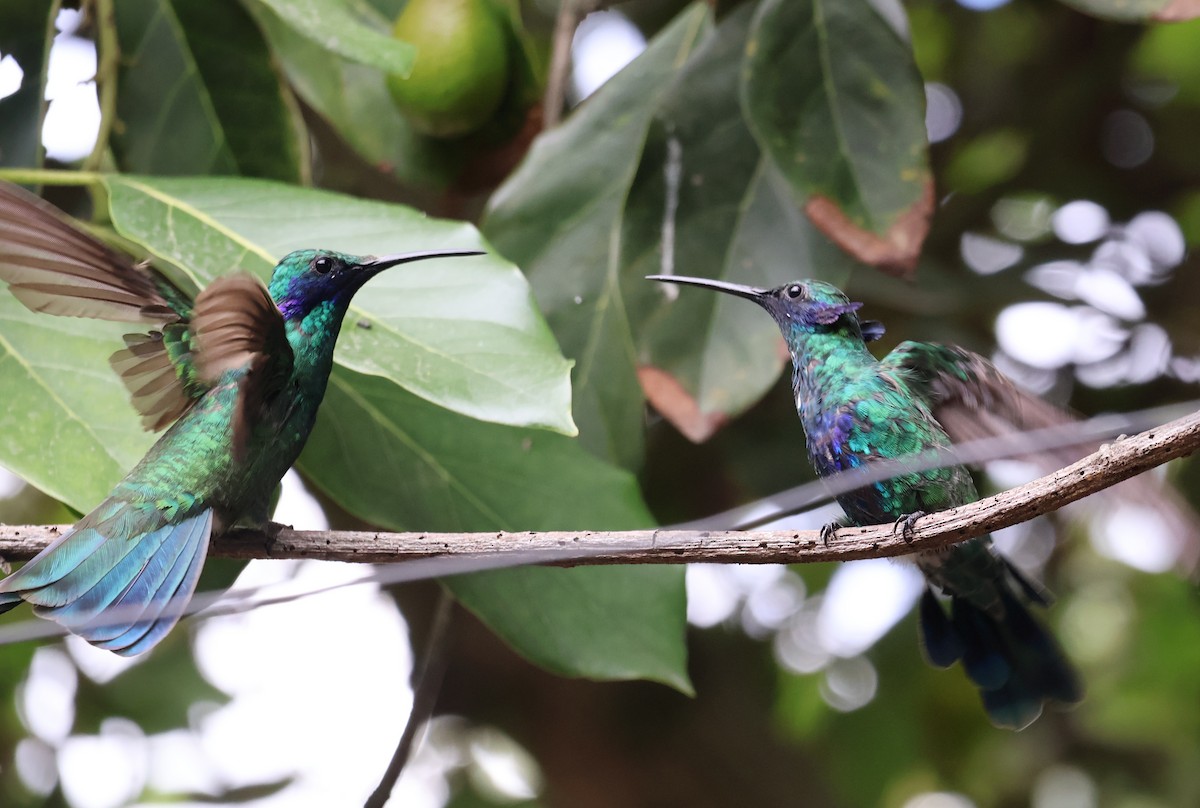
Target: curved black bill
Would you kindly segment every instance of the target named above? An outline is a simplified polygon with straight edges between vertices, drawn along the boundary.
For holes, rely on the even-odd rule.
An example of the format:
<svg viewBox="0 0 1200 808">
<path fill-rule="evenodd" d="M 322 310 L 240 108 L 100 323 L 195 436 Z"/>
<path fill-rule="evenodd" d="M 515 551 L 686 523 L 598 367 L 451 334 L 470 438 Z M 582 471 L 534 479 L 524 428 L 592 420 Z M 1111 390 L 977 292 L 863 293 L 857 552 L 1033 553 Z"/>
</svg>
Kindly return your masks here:
<svg viewBox="0 0 1200 808">
<path fill-rule="evenodd" d="M 721 281 L 709 279 L 671 275 L 649 275 L 646 279 L 706 288 L 757 301 L 761 299 L 768 294 L 769 290 Z"/>
<path fill-rule="evenodd" d="M 360 265 L 362 269 L 378 271 L 401 264 L 420 261 L 433 258 L 467 257 L 486 254 L 484 250 L 430 250 L 388 255 L 375 258 Z"/>
</svg>

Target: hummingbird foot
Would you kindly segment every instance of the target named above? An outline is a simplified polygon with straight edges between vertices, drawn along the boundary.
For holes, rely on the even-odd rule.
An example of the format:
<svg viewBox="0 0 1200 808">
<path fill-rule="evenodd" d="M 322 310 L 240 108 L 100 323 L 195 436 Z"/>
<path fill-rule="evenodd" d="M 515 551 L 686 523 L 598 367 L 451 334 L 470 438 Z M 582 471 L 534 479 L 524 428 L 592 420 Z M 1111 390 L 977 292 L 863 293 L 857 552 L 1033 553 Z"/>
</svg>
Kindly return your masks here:
<svg viewBox="0 0 1200 808">
<path fill-rule="evenodd" d="M 831 541 L 836 539 L 836 532 L 838 528 L 842 526 L 838 521 L 832 521 L 823 525 L 820 529 L 820 538 L 824 546 L 827 547 L 830 545 Z"/>
<path fill-rule="evenodd" d="M 917 510 L 911 513 L 900 516 L 893 525 L 893 536 L 899 528 L 903 539 L 907 543 L 911 543 L 913 539 L 913 533 L 916 521 L 927 515 L 927 512 Z"/>
</svg>

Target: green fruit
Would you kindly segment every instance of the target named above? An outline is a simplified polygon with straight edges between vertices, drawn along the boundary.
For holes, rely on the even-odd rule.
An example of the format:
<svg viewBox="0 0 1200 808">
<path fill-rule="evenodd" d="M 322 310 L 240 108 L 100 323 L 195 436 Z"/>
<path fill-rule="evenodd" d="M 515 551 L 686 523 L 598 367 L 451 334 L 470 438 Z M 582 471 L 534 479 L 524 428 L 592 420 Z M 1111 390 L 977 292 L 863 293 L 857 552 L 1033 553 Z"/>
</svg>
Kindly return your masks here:
<svg viewBox="0 0 1200 808">
<path fill-rule="evenodd" d="M 417 53 L 411 76 L 388 75 L 388 86 L 396 103 L 418 130 L 435 137 L 452 137 L 470 132 L 489 120 L 503 99 L 508 83 L 508 32 L 504 22 L 486 0 L 410 0 L 396 20 L 392 35 L 417 47 Z"/>
</svg>

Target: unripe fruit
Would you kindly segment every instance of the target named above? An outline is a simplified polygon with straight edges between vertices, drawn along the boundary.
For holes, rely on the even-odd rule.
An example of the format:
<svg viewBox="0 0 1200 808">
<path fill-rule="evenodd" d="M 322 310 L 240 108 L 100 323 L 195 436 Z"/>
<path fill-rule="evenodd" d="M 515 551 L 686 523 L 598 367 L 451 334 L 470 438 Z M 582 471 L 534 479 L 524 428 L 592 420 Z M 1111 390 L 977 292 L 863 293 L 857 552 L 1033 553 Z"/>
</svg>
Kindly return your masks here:
<svg viewBox="0 0 1200 808">
<path fill-rule="evenodd" d="M 393 32 L 395 37 L 417 47 L 417 55 L 411 75 L 406 79 L 396 75 L 388 75 L 388 86 L 397 105 L 419 131 L 437 137 L 452 137 L 470 132 L 489 120 L 503 99 L 507 88 L 509 71 L 508 34 L 504 21 L 486 0 L 410 0 L 396 20 Z"/>
</svg>

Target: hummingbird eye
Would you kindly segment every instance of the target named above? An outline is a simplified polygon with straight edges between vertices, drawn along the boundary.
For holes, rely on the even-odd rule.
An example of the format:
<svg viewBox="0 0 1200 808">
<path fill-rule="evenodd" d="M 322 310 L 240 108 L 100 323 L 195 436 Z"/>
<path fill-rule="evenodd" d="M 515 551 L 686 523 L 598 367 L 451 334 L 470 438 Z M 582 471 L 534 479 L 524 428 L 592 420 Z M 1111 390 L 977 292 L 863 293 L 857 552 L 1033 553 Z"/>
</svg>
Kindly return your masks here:
<svg viewBox="0 0 1200 808">
<path fill-rule="evenodd" d="M 318 256 L 311 262 L 311 268 L 321 274 L 326 274 L 334 268 L 334 263 L 333 259 L 327 256 Z"/>
<path fill-rule="evenodd" d="M 804 294 L 803 287 L 799 284 L 792 284 L 787 287 L 785 291 L 786 294 L 789 298 L 794 299 L 802 298 Z"/>
</svg>

